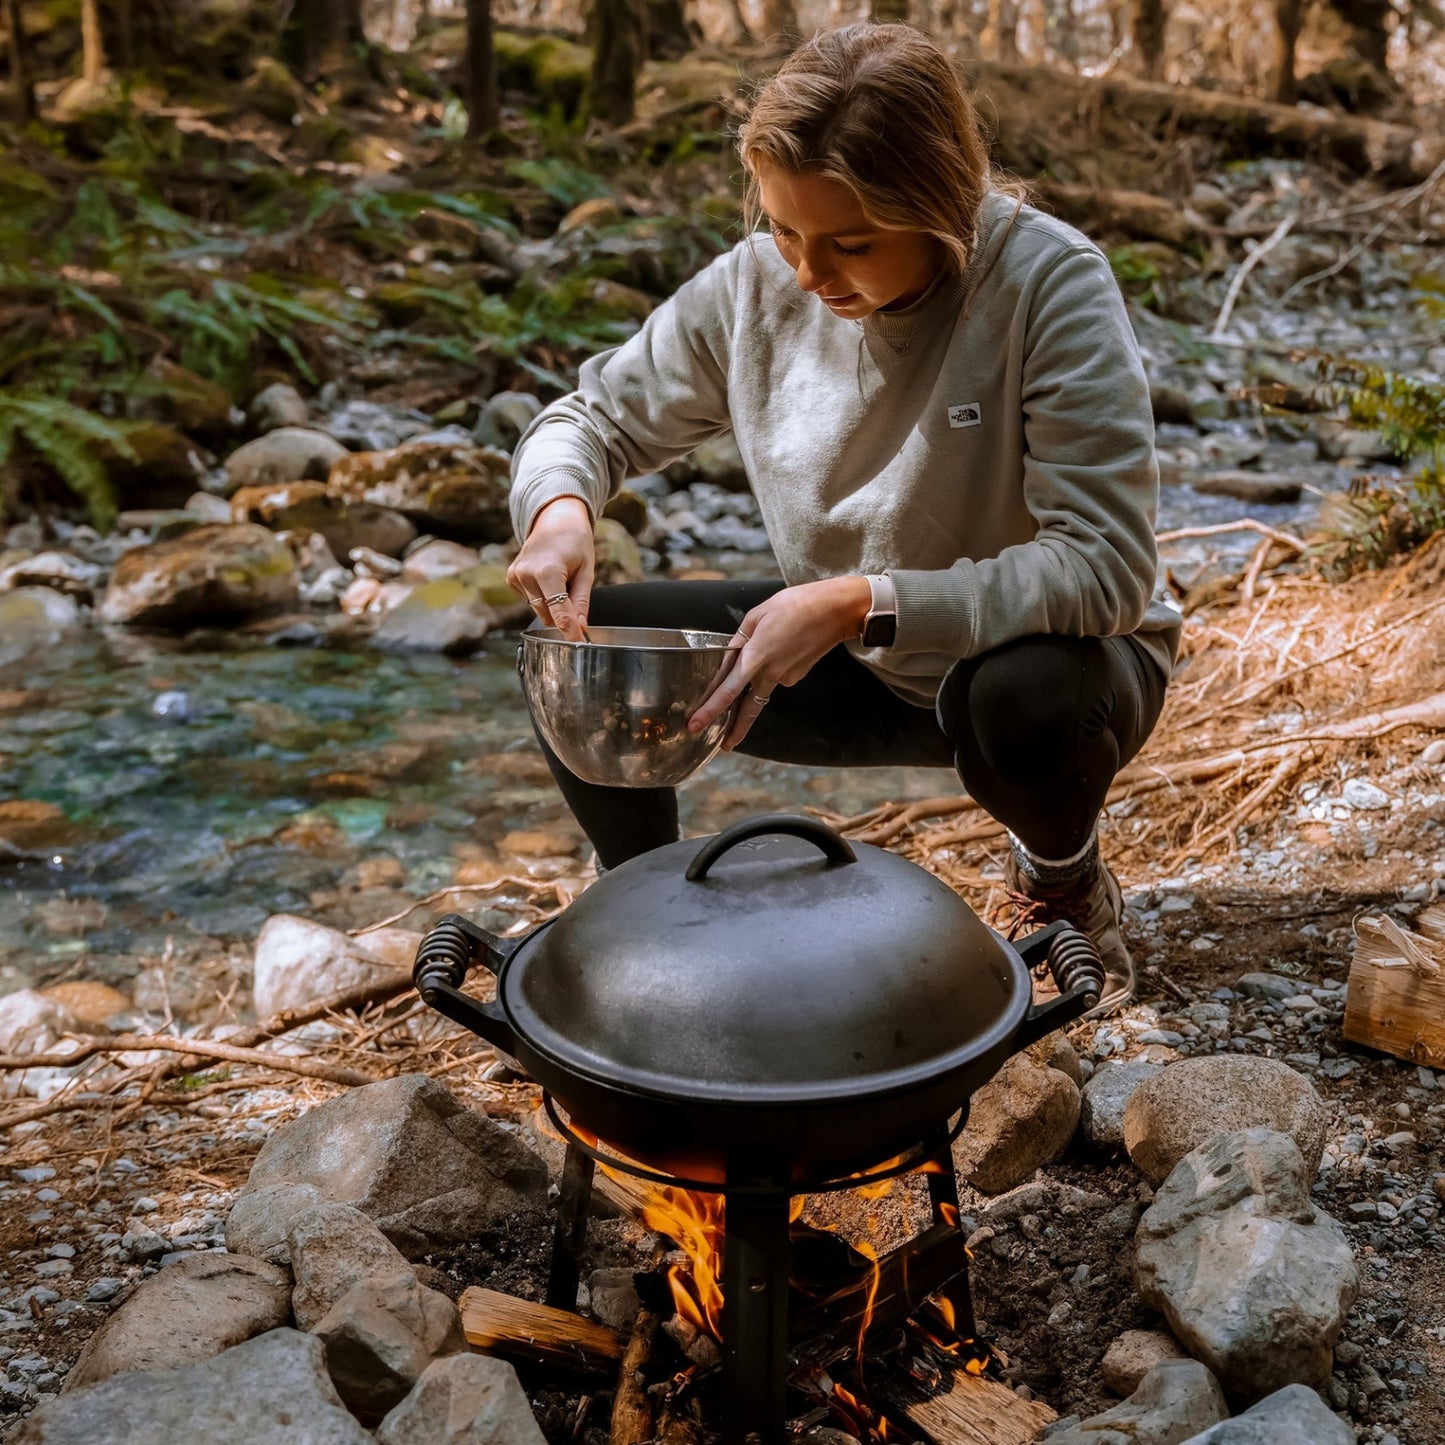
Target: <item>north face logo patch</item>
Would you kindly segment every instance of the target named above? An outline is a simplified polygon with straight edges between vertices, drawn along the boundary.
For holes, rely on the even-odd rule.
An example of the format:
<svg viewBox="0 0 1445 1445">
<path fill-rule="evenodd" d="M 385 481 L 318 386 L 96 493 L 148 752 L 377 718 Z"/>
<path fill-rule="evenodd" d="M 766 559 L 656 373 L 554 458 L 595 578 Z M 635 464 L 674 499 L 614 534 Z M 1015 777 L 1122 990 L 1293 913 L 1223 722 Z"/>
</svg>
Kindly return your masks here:
<svg viewBox="0 0 1445 1445">
<path fill-rule="evenodd" d="M 957 429 L 975 426 L 981 424 L 981 409 L 979 403 L 973 402 L 951 406 L 948 410 L 948 419 L 951 428 Z"/>
</svg>

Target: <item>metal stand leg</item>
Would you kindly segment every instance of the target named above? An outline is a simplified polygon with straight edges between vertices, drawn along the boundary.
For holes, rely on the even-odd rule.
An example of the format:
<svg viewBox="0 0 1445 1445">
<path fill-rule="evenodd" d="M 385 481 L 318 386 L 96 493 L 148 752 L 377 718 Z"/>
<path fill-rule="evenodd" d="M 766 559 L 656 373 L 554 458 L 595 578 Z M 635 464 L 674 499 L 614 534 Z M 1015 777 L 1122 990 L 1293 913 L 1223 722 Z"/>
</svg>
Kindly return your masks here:
<svg viewBox="0 0 1445 1445">
<path fill-rule="evenodd" d="M 931 1156 L 940 1167 L 926 1175 L 935 1224 L 943 1224 L 958 1229 L 961 1213 L 956 1175 L 946 1130 L 940 1129 L 925 1140 L 926 1147 L 938 1146 L 938 1151 Z M 960 1339 L 975 1340 L 978 1334 L 968 1272 L 966 1268 L 937 1293 L 940 1298 L 947 1300 L 954 1312 L 954 1329 Z"/>
<path fill-rule="evenodd" d="M 789 1259 L 789 1196 L 769 1191 L 727 1193 L 725 1249 L 723 1267 L 723 1379 L 725 1394 L 723 1424 L 723 1445 L 746 1445 L 753 1436 L 764 1445 L 784 1445 L 786 1437 L 787 1321 Z"/>
<path fill-rule="evenodd" d="M 591 1157 L 574 1145 L 568 1144 L 558 1201 L 551 1266 L 545 1299 L 548 1306 L 575 1311 L 580 1277 L 580 1261 L 585 1245 L 595 1165 Z"/>
</svg>

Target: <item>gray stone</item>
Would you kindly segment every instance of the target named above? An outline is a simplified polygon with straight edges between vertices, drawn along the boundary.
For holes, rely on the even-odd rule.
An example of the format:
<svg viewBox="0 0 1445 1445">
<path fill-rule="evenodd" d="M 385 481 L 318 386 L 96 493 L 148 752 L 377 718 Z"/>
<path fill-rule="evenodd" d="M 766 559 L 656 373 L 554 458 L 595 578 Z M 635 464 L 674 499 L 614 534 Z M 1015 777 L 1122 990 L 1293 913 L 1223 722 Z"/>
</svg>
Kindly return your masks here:
<svg viewBox="0 0 1445 1445">
<path fill-rule="evenodd" d="M 288 1236 L 291 1223 L 298 1214 L 324 1200 L 321 1190 L 311 1183 L 284 1181 L 255 1188 L 248 1186 L 236 1197 L 226 1221 L 225 1242 L 228 1251 L 285 1265 L 290 1263 Z"/>
<path fill-rule="evenodd" d="M 253 427 L 260 433 L 270 433 L 284 427 L 305 427 L 309 419 L 309 407 L 297 390 L 287 383 L 272 383 L 254 396 L 248 408 L 248 416 Z"/>
<path fill-rule="evenodd" d="M 1010 1058 L 996 1076 L 973 1095 L 967 1127 L 953 1146 L 955 1163 L 963 1180 L 986 1194 L 999 1194 L 1030 1178 L 1038 1168 L 1058 1157 L 1067 1145 L 1079 1120 L 1080 1094 L 1076 1084 L 1058 1069 L 1040 1066 L 1023 1054 Z"/>
<path fill-rule="evenodd" d="M 1127 1330 L 1113 1341 L 1106 1351 L 1101 1364 L 1101 1375 L 1107 1387 L 1122 1397 L 1132 1395 L 1148 1372 L 1163 1360 L 1188 1358 L 1172 1335 L 1161 1331 Z"/>
<path fill-rule="evenodd" d="M 326 1373 L 321 1341 L 289 1329 L 277 1329 L 242 1343 L 209 1360 L 165 1371 L 129 1372 L 41 1403 L 12 1436 L 12 1445 L 136 1445 L 188 1440 L 225 1442 L 229 1445 L 275 1445 L 282 1440 L 300 1445 L 370 1445 L 372 1438 L 343 1407 Z"/>
<path fill-rule="evenodd" d="M 1160 1183 L 1184 1156 L 1226 1130 L 1265 1128 L 1288 1134 L 1295 1140 L 1313 1179 L 1323 1152 L 1328 1126 L 1328 1112 L 1308 1079 L 1278 1060 L 1236 1055 L 1216 1055 L 1182 1060 L 1139 1086 L 1128 1102 L 1124 1116 L 1124 1142 L 1132 1161 L 1154 1185 Z"/>
<path fill-rule="evenodd" d="M 325 481 L 333 465 L 348 454 L 346 447 L 322 431 L 296 426 L 282 426 L 245 444 L 230 455 L 225 462 L 226 488 L 227 495 L 244 487 L 276 485 L 300 481 Z"/>
<path fill-rule="evenodd" d="M 377 1445 L 546 1445 L 512 1365 L 502 1360 L 481 1355 L 456 1354 L 441 1358 L 424 1372 L 409 1395 L 385 1417 L 376 1433 Z"/>
<path fill-rule="evenodd" d="M 1200 1431 L 1228 1418 L 1228 1408 L 1217 1381 L 1204 1366 L 1191 1359 L 1170 1359 L 1154 1365 L 1128 1400 L 1073 1427 L 1049 1436 L 1050 1445 L 1180 1445 Z"/>
<path fill-rule="evenodd" d="M 515 449 L 523 433 L 542 409 L 541 401 L 531 394 L 507 391 L 494 396 L 485 404 L 472 432 L 473 438 L 482 445 L 496 447 L 509 453 Z"/>
<path fill-rule="evenodd" d="M 8 666 L 35 652 L 54 648 L 66 637 L 81 630 L 83 623 L 80 607 L 74 599 L 47 586 L 36 587 L 22 586 L 0 595 L 0 667 Z"/>
<path fill-rule="evenodd" d="M 157 1371 L 208 1359 L 248 1339 L 287 1324 L 290 1314 L 290 1283 L 285 1272 L 261 1260 L 215 1251 L 186 1255 L 141 1283 L 123 1304 L 109 1315 L 88 1341 L 65 1380 L 64 1391 L 78 1390 L 127 1371 Z"/>
<path fill-rule="evenodd" d="M 1236 987 L 1239 992 L 1249 997 L 1264 999 L 1283 1000 L 1294 996 L 1299 990 L 1299 981 L 1271 973 L 1251 972 L 1243 975 L 1237 980 Z"/>
<path fill-rule="evenodd" d="M 1314 1391 L 1296 1383 L 1275 1392 L 1239 1416 L 1219 1424 L 1185 1442 L 1184 1445 L 1355 1445 L 1356 1433 L 1332 1412 Z"/>
<path fill-rule="evenodd" d="M 287 1010 L 302 1008 L 340 991 L 373 983 L 380 984 L 393 975 L 403 985 L 423 935 L 393 928 L 372 930 L 363 940 L 302 917 L 282 913 L 268 918 L 257 936 L 252 969 L 254 1008 L 262 1020 Z"/>
<path fill-rule="evenodd" d="M 1358 1289 L 1358 1272 L 1341 1227 L 1310 1202 L 1310 1175 L 1292 1138 L 1267 1129 L 1249 1129 L 1224 1134 L 1188 1155 L 1169 1176 L 1140 1222 L 1136 1238 L 1136 1271 L 1141 1299 L 1161 1314 L 1186 1351 L 1213 1370 L 1231 1401 L 1248 1405 L 1288 1383 L 1321 1384 L 1330 1374 L 1333 1348 Z"/>
<path fill-rule="evenodd" d="M 587 1280 L 591 1314 L 599 1321 L 622 1333 L 629 1333 L 642 1306 L 635 1285 L 635 1270 L 622 1268 L 608 1268 L 594 1271 Z"/>
<path fill-rule="evenodd" d="M 278 1184 L 311 1184 L 323 1200 L 356 1204 L 408 1256 L 418 1255 L 437 1245 L 470 1241 L 513 1220 L 519 1212 L 544 1208 L 548 1177 L 542 1162 L 503 1126 L 462 1106 L 444 1086 L 421 1074 L 408 1074 L 349 1091 L 276 1130 L 262 1147 L 235 1208 L 254 1192 Z M 275 1195 L 267 1203 L 298 1208 L 316 1200 Z"/>
<path fill-rule="evenodd" d="M 439 1357 L 467 1350 L 467 1345 L 456 1306 L 445 1295 L 423 1286 L 410 1271 L 363 1280 L 345 1293 L 316 1324 L 312 1333 L 324 1342 L 327 1367 L 339 1395 L 357 1417 L 372 1426 L 404 1399 L 425 1370 Z"/>
<path fill-rule="evenodd" d="M 1165 1066 L 1142 1061 L 1106 1063 L 1100 1066 L 1082 1089 L 1080 1122 L 1084 1133 L 1091 1143 L 1102 1149 L 1121 1149 L 1124 1143 L 1124 1113 L 1129 1101 L 1141 1084 L 1162 1072 Z"/>
<path fill-rule="evenodd" d="M 298 1327 L 312 1329 L 342 1296 L 366 1278 L 399 1273 L 415 1276 L 405 1258 L 368 1217 L 353 1206 L 336 1202 L 313 1205 L 292 1219 L 287 1235 L 294 1279 L 291 1302 Z"/>
<path fill-rule="evenodd" d="M 386 651 L 470 654 L 478 649 L 497 622 L 497 614 L 486 601 L 479 586 L 466 574 L 453 574 L 419 584 L 381 618 L 373 637 L 374 645 Z"/>
</svg>

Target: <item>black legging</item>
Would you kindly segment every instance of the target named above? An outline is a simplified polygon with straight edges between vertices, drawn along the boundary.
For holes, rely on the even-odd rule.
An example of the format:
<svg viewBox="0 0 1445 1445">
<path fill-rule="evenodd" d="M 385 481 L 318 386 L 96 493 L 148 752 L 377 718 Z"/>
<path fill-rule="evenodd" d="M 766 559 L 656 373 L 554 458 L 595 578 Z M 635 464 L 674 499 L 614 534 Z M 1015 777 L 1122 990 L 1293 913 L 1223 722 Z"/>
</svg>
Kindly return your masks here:
<svg viewBox="0 0 1445 1445">
<path fill-rule="evenodd" d="M 970 796 L 1042 858 L 1061 859 L 1075 854 L 1086 842 L 1115 775 L 1143 746 L 1162 709 L 1165 685 L 1156 665 L 1127 637 L 1103 639 L 1036 634 L 955 664 L 940 687 L 936 709 L 903 700 L 839 645 L 823 657 L 797 685 L 777 688 L 737 750 L 750 756 L 811 766 L 954 766 Z M 784 585 L 779 581 L 647 582 L 600 588 L 593 594 L 588 621 L 597 626 L 669 627 L 733 633 L 746 613 Z M 580 780 L 543 743 L 544 753 L 566 801 L 607 868 L 679 838 L 676 790 L 603 787 Z"/>
</svg>

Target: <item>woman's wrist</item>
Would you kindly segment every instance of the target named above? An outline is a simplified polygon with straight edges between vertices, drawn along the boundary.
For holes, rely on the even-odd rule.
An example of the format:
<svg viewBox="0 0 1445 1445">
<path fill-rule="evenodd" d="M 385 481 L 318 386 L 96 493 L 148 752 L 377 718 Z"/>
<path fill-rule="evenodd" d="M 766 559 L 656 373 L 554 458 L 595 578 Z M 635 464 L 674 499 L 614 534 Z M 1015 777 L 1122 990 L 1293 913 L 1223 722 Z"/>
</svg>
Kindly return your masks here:
<svg viewBox="0 0 1445 1445">
<path fill-rule="evenodd" d="M 542 505 L 534 515 L 528 530 L 528 537 L 537 530 L 545 517 L 549 529 L 570 529 L 580 526 L 590 531 L 592 527 L 592 514 L 585 500 L 573 494 L 566 494 L 553 498 Z"/>
</svg>

